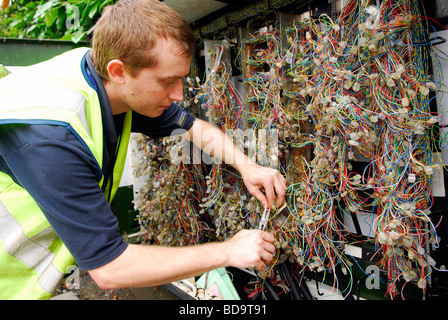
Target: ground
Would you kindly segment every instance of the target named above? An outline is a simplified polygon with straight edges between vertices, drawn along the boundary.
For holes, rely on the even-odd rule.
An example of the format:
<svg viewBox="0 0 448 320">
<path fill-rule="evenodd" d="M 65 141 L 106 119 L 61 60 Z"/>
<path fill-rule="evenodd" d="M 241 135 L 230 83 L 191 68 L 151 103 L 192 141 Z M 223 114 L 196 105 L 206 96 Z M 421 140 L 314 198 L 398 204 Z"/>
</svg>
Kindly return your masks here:
<svg viewBox="0 0 448 320">
<path fill-rule="evenodd" d="M 131 290 L 127 289 L 118 289 L 104 290 L 98 287 L 92 279 L 87 272 L 80 271 L 79 276 L 76 281 L 76 286 L 72 285 L 73 288 L 70 288 L 71 283 L 69 282 L 70 278 L 64 278 L 61 282 L 56 291 L 54 295 L 62 297 L 76 297 L 80 300 L 136 300 L 136 298 Z M 66 286 L 68 282 L 69 286 Z M 68 295 L 69 292 L 72 295 Z"/>
</svg>

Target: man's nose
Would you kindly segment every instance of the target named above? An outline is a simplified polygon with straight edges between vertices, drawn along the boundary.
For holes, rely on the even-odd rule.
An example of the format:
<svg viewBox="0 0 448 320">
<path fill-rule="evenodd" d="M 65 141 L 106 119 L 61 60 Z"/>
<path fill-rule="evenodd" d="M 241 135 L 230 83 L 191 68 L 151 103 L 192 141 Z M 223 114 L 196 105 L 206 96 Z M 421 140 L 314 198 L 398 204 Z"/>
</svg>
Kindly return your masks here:
<svg viewBox="0 0 448 320">
<path fill-rule="evenodd" d="M 170 92 L 169 97 L 169 98 L 174 101 L 183 101 L 183 84 L 181 79 L 180 82 L 179 80 Z"/>
</svg>

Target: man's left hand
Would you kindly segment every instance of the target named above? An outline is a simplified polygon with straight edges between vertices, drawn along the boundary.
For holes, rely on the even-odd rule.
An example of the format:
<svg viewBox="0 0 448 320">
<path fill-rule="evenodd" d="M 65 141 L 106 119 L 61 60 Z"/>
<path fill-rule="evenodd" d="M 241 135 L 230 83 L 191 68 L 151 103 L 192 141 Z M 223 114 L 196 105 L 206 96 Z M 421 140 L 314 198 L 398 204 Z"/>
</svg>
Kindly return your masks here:
<svg viewBox="0 0 448 320">
<path fill-rule="evenodd" d="M 265 208 L 272 209 L 275 203 L 279 207 L 282 205 L 285 197 L 286 189 L 286 180 L 278 170 L 261 166 L 254 163 L 246 164 L 239 169 L 245 184 L 251 194 L 258 199 Z"/>
</svg>

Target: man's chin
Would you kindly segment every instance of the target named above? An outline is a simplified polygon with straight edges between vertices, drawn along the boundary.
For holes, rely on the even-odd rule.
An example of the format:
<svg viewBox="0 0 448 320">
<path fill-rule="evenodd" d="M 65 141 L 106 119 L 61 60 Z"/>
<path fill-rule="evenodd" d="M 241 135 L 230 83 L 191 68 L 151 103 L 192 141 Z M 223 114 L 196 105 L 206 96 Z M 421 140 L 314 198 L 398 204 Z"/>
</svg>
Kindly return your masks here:
<svg viewBox="0 0 448 320">
<path fill-rule="evenodd" d="M 154 110 L 151 112 L 140 113 L 143 115 L 150 118 L 155 118 L 159 117 L 163 114 L 164 110 L 159 109 L 155 110 Z"/>
</svg>

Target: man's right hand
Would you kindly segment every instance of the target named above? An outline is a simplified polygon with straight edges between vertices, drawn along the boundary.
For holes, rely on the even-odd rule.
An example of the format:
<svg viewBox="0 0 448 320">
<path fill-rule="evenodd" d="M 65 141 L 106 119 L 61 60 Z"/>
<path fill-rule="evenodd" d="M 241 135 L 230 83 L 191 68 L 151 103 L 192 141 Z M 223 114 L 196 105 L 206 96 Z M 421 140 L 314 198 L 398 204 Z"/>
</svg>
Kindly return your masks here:
<svg viewBox="0 0 448 320">
<path fill-rule="evenodd" d="M 232 238 L 222 243 L 223 246 L 228 258 L 228 265 L 233 267 L 244 268 L 256 267 L 261 272 L 266 271 L 266 266 L 272 262 L 275 250 L 274 241 L 274 236 L 267 232 L 260 230 L 241 230 Z"/>
</svg>

